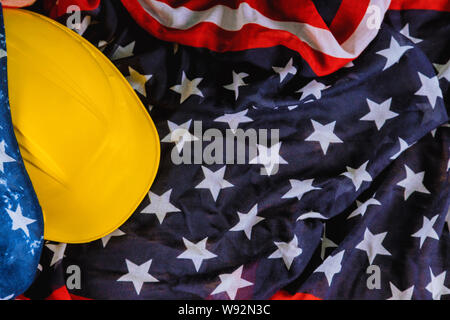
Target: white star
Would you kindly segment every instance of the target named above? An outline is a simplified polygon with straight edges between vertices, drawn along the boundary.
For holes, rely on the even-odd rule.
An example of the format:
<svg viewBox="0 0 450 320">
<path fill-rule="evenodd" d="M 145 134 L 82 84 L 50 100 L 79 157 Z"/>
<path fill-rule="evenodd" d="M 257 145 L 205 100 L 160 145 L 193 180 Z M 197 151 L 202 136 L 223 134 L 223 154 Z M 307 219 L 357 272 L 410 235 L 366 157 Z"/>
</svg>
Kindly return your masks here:
<svg viewBox="0 0 450 320">
<path fill-rule="evenodd" d="M 418 74 L 422 85 L 420 89 L 416 92 L 415 91 L 415 95 L 428 97 L 427 98 L 433 110 L 436 105 L 438 97 L 442 98 L 443 97 L 441 89 L 440 89 L 438 77 L 436 76 L 429 78 L 419 72 Z"/>
<path fill-rule="evenodd" d="M 128 281 L 133 283 L 135 289 L 137 294 L 139 295 L 143 285 L 146 282 L 160 282 L 158 280 L 148 273 L 153 259 L 151 259 L 141 265 L 137 265 L 127 259 L 125 259 L 127 267 L 128 273 L 120 277 L 117 281 Z"/>
<path fill-rule="evenodd" d="M 413 46 L 406 45 L 404 46 L 400 46 L 398 42 L 396 41 L 394 37 L 391 37 L 390 46 L 389 48 L 376 52 L 376 54 L 380 55 L 386 58 L 387 60 L 385 65 L 383 69 L 383 71 L 389 68 L 393 65 L 399 62 L 400 59 L 406 51 L 413 48 Z"/>
<path fill-rule="evenodd" d="M 233 133 L 235 133 L 240 123 L 246 123 L 251 122 L 254 120 L 246 116 L 248 109 L 243 111 L 235 113 L 229 114 L 225 114 L 222 116 L 215 119 L 214 121 L 228 123 L 229 126 Z"/>
<path fill-rule="evenodd" d="M 302 92 L 302 94 L 299 100 L 304 100 L 302 99 L 309 97 L 307 96 L 313 95 L 316 99 L 320 99 L 322 95 L 322 91 L 330 87 L 323 84 L 315 80 L 313 80 L 310 82 L 305 86 L 297 91 L 295 92 Z"/>
<path fill-rule="evenodd" d="M 417 38 L 416 38 L 410 35 L 409 24 L 407 23 L 401 31 L 400 29 L 400 33 L 410 40 L 414 43 L 416 44 L 421 42 L 424 40 Z"/>
<path fill-rule="evenodd" d="M 407 149 L 412 145 L 408 145 L 408 143 L 406 141 L 399 137 L 400 150 L 389 159 L 394 160 Z"/>
<path fill-rule="evenodd" d="M 288 164 L 288 162 L 279 155 L 282 142 L 280 142 L 268 148 L 263 145 L 257 145 L 258 152 L 258 156 L 250 160 L 249 164 L 260 164 L 264 166 L 264 170 L 261 170 L 261 175 L 266 175 L 270 176 L 277 173 L 279 164 Z"/>
<path fill-rule="evenodd" d="M 217 257 L 216 255 L 206 249 L 207 237 L 200 241 L 196 243 L 191 242 L 183 237 L 183 241 L 186 248 L 187 249 L 176 258 L 181 259 L 191 259 L 194 264 L 196 271 L 198 272 L 200 268 L 203 261 L 209 259 Z"/>
<path fill-rule="evenodd" d="M 65 243 L 60 243 L 58 244 L 46 244 L 46 247 L 50 249 L 53 253 L 53 255 L 50 263 L 50 267 L 52 266 L 64 258 L 64 254 L 67 244 Z"/>
<path fill-rule="evenodd" d="M 121 236 L 126 234 L 119 229 L 116 229 L 116 230 L 101 238 L 102 244 L 104 248 L 105 248 L 107 244 L 111 238 L 112 237 L 117 236 Z"/>
<path fill-rule="evenodd" d="M 192 80 L 189 80 L 186 75 L 184 71 L 182 73 L 182 77 L 181 84 L 179 85 L 172 86 L 170 89 L 175 92 L 180 94 L 180 104 L 182 103 L 192 95 L 197 95 L 201 97 L 203 97 L 203 96 L 202 92 L 198 89 L 198 86 L 203 79 L 204 78 L 196 78 Z"/>
<path fill-rule="evenodd" d="M 380 104 L 378 104 L 368 99 L 367 100 L 368 105 L 370 110 L 371 111 L 359 120 L 366 121 L 374 121 L 378 130 L 380 130 L 387 120 L 397 117 L 398 115 L 397 113 L 390 111 L 391 101 L 392 103 L 392 97 Z"/>
<path fill-rule="evenodd" d="M 344 143 L 341 139 L 334 134 L 334 129 L 336 121 L 323 125 L 318 122 L 311 120 L 314 130 L 312 134 L 305 139 L 305 141 L 314 141 L 319 142 L 324 155 L 326 155 L 328 148 L 331 143 Z"/>
<path fill-rule="evenodd" d="M 314 273 L 318 273 L 323 272 L 325 275 L 329 285 L 330 287 L 334 275 L 340 272 L 342 268 L 342 265 L 341 265 L 345 250 L 343 250 L 333 256 L 328 256 L 325 260 L 314 272 Z"/>
<path fill-rule="evenodd" d="M 11 230 L 16 230 L 20 229 L 25 233 L 28 238 L 29 236 L 29 231 L 27 226 L 35 222 L 36 221 L 35 219 L 31 219 L 23 216 L 21 207 L 22 206 L 18 205 L 15 211 L 9 210 L 7 207 L 6 210 L 9 216 L 12 221 L 12 226 Z"/>
<path fill-rule="evenodd" d="M 265 218 L 257 216 L 258 211 L 256 203 L 250 210 L 248 213 L 243 213 L 237 212 L 237 213 L 239 217 L 239 221 L 234 227 L 229 230 L 232 231 L 244 231 L 245 234 L 250 241 L 251 239 L 251 234 L 253 226 L 254 226 L 265 219 Z"/>
<path fill-rule="evenodd" d="M 296 221 L 300 221 L 308 219 L 325 219 L 323 220 L 329 219 L 321 214 L 321 213 L 311 211 L 306 213 L 305 213 L 299 216 Z"/>
<path fill-rule="evenodd" d="M 313 179 L 302 180 L 290 179 L 291 188 L 287 193 L 282 196 L 282 199 L 288 198 L 292 198 L 297 197 L 298 201 L 299 199 L 300 201 L 304 194 L 313 190 L 318 190 L 322 188 L 312 186 L 313 182 Z"/>
<path fill-rule="evenodd" d="M 364 239 L 356 246 L 356 250 L 357 249 L 365 251 L 367 255 L 369 260 L 369 264 L 371 265 L 377 255 L 390 255 L 392 254 L 383 247 L 382 243 L 387 234 L 387 232 L 376 234 L 372 234 L 367 227 L 364 234 Z"/>
<path fill-rule="evenodd" d="M 431 130 L 430 134 L 431 134 L 434 139 L 435 137 L 435 133 L 436 135 L 437 128 L 432 130 Z"/>
<path fill-rule="evenodd" d="M 344 64 L 344 68 L 351 68 L 355 66 L 353 62 L 354 61 L 351 61 L 345 65 Z"/>
<path fill-rule="evenodd" d="M 9 300 L 13 298 L 14 296 L 14 292 L 13 294 L 6 296 L 2 298 L 0 298 L 0 301 L 7 300 Z"/>
<path fill-rule="evenodd" d="M 149 194 L 150 204 L 145 207 L 141 212 L 147 214 L 155 214 L 160 224 L 162 223 L 165 218 L 167 213 L 172 212 L 182 212 L 170 203 L 170 198 L 172 190 L 171 188 L 163 194 L 164 195 L 159 196 L 149 191 L 148 196 Z"/>
<path fill-rule="evenodd" d="M 438 78 L 441 79 L 445 79 L 448 81 L 450 81 L 450 58 L 447 63 L 443 65 L 439 64 L 433 64 L 436 69 L 438 72 Z"/>
<path fill-rule="evenodd" d="M 101 51 L 103 52 L 104 50 L 108 44 L 108 42 L 104 40 L 100 40 L 97 45 L 97 48 Z"/>
<path fill-rule="evenodd" d="M 434 239 L 439 240 L 439 236 L 433 228 L 433 224 L 434 225 L 439 216 L 440 215 L 437 215 L 433 217 L 432 216 L 431 220 L 424 216 L 423 219 L 423 223 L 422 228 L 410 236 L 420 238 L 420 243 L 419 248 L 421 248 L 426 239 L 426 238 L 430 238 Z"/>
<path fill-rule="evenodd" d="M 440 300 L 442 295 L 445 295 L 450 294 L 450 289 L 444 286 L 444 284 L 446 276 L 446 271 L 443 272 L 437 276 L 434 276 L 432 269 L 430 268 L 431 281 L 430 282 L 426 287 L 425 289 L 429 291 L 432 295 L 433 300 Z"/>
<path fill-rule="evenodd" d="M 347 219 L 360 215 L 362 216 L 366 213 L 368 206 L 373 205 L 381 205 L 381 203 L 376 199 L 372 197 L 372 198 L 369 199 L 362 203 L 360 201 L 356 201 L 357 205 L 357 209 L 356 209 L 349 215 Z"/>
<path fill-rule="evenodd" d="M 186 142 L 199 140 L 200 139 L 193 135 L 189 131 L 190 125 L 192 120 L 190 120 L 180 125 L 179 125 L 167 120 L 170 133 L 160 141 L 164 142 L 168 142 L 166 143 L 174 142 L 177 149 L 180 154 Z"/>
<path fill-rule="evenodd" d="M 111 60 L 116 60 L 124 58 L 133 56 L 133 53 L 135 45 L 135 41 L 133 41 L 128 44 L 129 45 L 123 46 L 118 45 L 118 46 L 111 58 Z"/>
<path fill-rule="evenodd" d="M 243 72 L 239 73 L 237 73 L 233 70 L 232 72 L 233 82 L 230 84 L 224 86 L 224 88 L 229 90 L 234 91 L 235 95 L 235 100 L 237 100 L 239 95 L 239 87 L 241 86 L 245 86 L 248 84 L 244 82 L 243 79 L 248 76 L 248 74 Z"/>
<path fill-rule="evenodd" d="M 437 128 L 432 130 L 431 129 L 430 134 L 431 134 L 434 139 L 435 137 L 435 133 L 436 135 Z"/>
<path fill-rule="evenodd" d="M 321 241 L 322 239 L 321 246 L 321 259 L 323 260 L 325 256 L 326 250 L 328 248 L 338 247 L 339 246 L 330 239 L 326 237 L 326 225 L 324 225 L 323 235 L 322 236 Z"/>
<path fill-rule="evenodd" d="M 405 166 L 406 174 L 406 178 L 403 180 L 397 183 L 397 185 L 402 187 L 405 189 L 404 192 L 404 197 L 405 201 L 408 199 L 411 194 L 417 191 L 423 193 L 427 194 L 431 194 L 430 193 L 425 187 L 423 183 L 425 173 L 424 171 L 417 173 L 413 172 L 407 165 L 403 165 Z"/>
<path fill-rule="evenodd" d="M 0 59 L 7 56 L 7 52 L 5 50 L 1 49 L 0 50 Z"/>
<path fill-rule="evenodd" d="M 386 300 L 411 300 L 414 289 L 414 285 L 407 289 L 403 291 L 399 290 L 392 282 L 389 282 L 391 290 L 392 296 Z"/>
<path fill-rule="evenodd" d="M 294 75 L 297 73 L 297 69 L 293 66 L 293 59 L 291 58 L 288 62 L 285 67 L 272 67 L 273 70 L 280 75 L 280 83 L 284 80 L 287 75 L 290 74 Z"/>
<path fill-rule="evenodd" d="M 224 179 L 225 169 L 226 171 L 226 166 L 224 166 L 220 169 L 214 172 L 207 168 L 202 165 L 202 169 L 205 179 L 194 188 L 201 189 L 199 188 L 209 189 L 215 202 L 219 194 L 220 190 L 226 188 L 233 187 L 233 185 Z"/>
<path fill-rule="evenodd" d="M 234 300 L 237 294 L 237 291 L 241 288 L 248 287 L 254 284 L 242 278 L 243 265 L 241 266 L 231 274 L 223 274 L 219 275 L 221 283 L 215 288 L 211 295 L 217 294 L 222 292 L 226 292 L 230 299 Z"/>
<path fill-rule="evenodd" d="M 146 88 L 145 86 L 147 82 L 152 76 L 153 75 L 147 75 L 141 74 L 132 68 L 128 66 L 129 72 L 129 76 L 126 78 L 134 90 L 135 90 L 141 94 L 146 97 L 147 95 Z"/>
<path fill-rule="evenodd" d="M 359 168 L 355 169 L 350 167 L 346 167 L 348 171 L 341 174 L 345 176 L 350 179 L 351 179 L 355 187 L 355 190 L 358 191 L 364 181 L 370 182 L 373 180 L 372 179 L 371 175 L 367 172 L 366 168 L 368 164 L 369 161 L 364 162 Z"/>
<path fill-rule="evenodd" d="M 289 242 L 274 242 L 278 249 L 274 252 L 267 258 L 272 259 L 282 258 L 284 262 L 287 269 L 289 270 L 292 264 L 293 260 L 297 257 L 302 254 L 302 250 L 298 245 L 298 240 L 296 236 L 294 235 L 293 239 Z"/>
<path fill-rule="evenodd" d="M 5 149 L 6 145 L 5 141 L 1 141 L 0 144 L 0 169 L 3 173 L 4 171 L 4 163 L 11 162 L 15 162 L 16 160 L 8 155 L 6 153 Z"/>
</svg>

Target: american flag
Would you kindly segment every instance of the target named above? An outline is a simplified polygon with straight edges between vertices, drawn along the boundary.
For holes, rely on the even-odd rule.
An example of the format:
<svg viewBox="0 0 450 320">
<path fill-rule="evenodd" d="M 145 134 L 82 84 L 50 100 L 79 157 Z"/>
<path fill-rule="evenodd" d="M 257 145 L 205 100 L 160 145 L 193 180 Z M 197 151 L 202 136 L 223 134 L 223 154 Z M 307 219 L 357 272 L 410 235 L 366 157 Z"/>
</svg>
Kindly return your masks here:
<svg viewBox="0 0 450 320">
<path fill-rule="evenodd" d="M 450 100 L 450 1 L 391 0 L 287 0 L 281 1 L 257 0 L 195 0 L 187 1 L 153 0 L 108 1 L 58 0 L 37 4 L 32 9 L 47 14 L 65 24 L 69 18 L 66 7 L 76 3 L 82 10 L 82 20 L 76 31 L 102 50 L 130 82 L 155 122 L 161 141 L 161 164 L 155 181 L 144 200 L 128 221 L 108 236 L 87 244 L 45 243 L 35 282 L 21 298 L 40 299 L 309 299 L 450 299 L 449 168 L 450 135 L 447 110 Z M 242 164 L 218 163 L 174 164 L 170 156 L 174 148 L 183 149 L 200 137 L 194 131 L 194 122 L 201 122 L 203 130 L 217 129 L 224 134 L 227 129 L 279 129 L 279 143 L 257 147 L 257 157 Z M 68 267 L 74 265 L 81 269 L 81 284 L 77 287 L 68 286 Z M 210 143 L 203 141 L 202 149 Z"/>
</svg>

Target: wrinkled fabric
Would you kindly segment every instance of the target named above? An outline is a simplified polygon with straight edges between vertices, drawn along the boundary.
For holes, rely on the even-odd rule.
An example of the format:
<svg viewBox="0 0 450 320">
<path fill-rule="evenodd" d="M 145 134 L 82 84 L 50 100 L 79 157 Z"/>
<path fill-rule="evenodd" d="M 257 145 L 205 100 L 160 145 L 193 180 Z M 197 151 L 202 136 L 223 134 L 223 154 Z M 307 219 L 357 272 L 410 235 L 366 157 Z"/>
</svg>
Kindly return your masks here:
<svg viewBox="0 0 450 320">
<path fill-rule="evenodd" d="M 155 123 L 161 139 L 161 162 L 157 177 L 149 193 L 130 219 L 114 233 L 100 240 L 84 245 L 47 244 L 41 259 L 43 269 L 26 296 L 33 298 L 45 298 L 55 290 L 66 285 L 68 266 L 77 265 L 81 271 L 81 286 L 67 290 L 76 296 L 97 299 L 267 299 L 281 292 L 283 297 L 305 294 L 324 299 L 386 299 L 391 298 L 450 299 L 449 183 L 448 179 L 450 135 L 448 124 L 449 80 L 438 71 L 449 61 L 450 13 L 424 10 L 388 11 L 377 36 L 353 63 L 328 76 L 316 78 L 298 54 L 282 46 L 227 53 L 218 53 L 157 40 L 137 25 L 120 4 L 103 2 L 96 10 L 82 14 L 95 22 L 82 31 L 82 35 L 103 51 L 129 80 L 133 71 L 149 76 L 144 88 L 133 85 Z M 203 129 L 215 128 L 224 133 L 229 124 L 215 120 L 225 115 L 244 111 L 248 121 L 239 123 L 241 129 L 280 129 L 279 171 L 271 175 L 261 175 L 262 164 L 173 164 L 170 153 L 175 145 L 166 139 L 177 124 L 193 133 L 192 121 L 202 121 Z M 206 239 L 205 249 L 211 254 L 197 268 L 193 260 L 179 258 L 187 250 L 186 240 L 195 245 Z M 224 170 L 222 178 L 226 180 L 215 199 L 210 190 L 198 187 L 205 179 L 205 168 L 213 172 Z M 232 230 L 240 221 L 240 214 L 249 213 L 257 205 L 257 216 L 265 219 L 252 226 L 250 235 Z M 411 47 L 388 67 L 388 60 L 379 53 L 391 47 L 393 39 L 401 47 Z M 198 92 L 183 100 L 176 88 L 184 78 L 197 81 Z M 324 148 L 314 135 L 319 124 L 332 128 L 333 142 Z M 151 213 L 150 204 L 160 201 L 164 195 L 172 207 L 162 219 Z M 374 105 L 389 105 L 390 115 L 385 121 L 367 116 Z M 226 88 L 233 80 L 233 72 L 247 74 L 237 93 Z M 284 67 L 291 59 L 296 71 L 282 79 L 273 67 Z M 320 93 L 303 95 L 302 90 L 313 81 L 323 84 Z M 369 287 L 373 266 L 379 269 L 379 288 Z M 295 184 L 309 179 L 313 188 L 300 195 Z M 130 272 L 138 268 L 143 269 L 142 283 L 131 281 Z M 235 291 L 222 284 L 229 275 L 235 275 Z M 437 86 L 421 91 L 424 79 L 436 79 Z M 364 171 L 359 182 L 348 176 L 357 169 Z M 418 43 L 401 32 L 406 24 Z M 416 177 L 414 188 L 407 187 L 411 177 Z M 420 93 L 435 93 L 435 101 Z M 58 19 L 64 23 L 67 15 Z"/>
</svg>

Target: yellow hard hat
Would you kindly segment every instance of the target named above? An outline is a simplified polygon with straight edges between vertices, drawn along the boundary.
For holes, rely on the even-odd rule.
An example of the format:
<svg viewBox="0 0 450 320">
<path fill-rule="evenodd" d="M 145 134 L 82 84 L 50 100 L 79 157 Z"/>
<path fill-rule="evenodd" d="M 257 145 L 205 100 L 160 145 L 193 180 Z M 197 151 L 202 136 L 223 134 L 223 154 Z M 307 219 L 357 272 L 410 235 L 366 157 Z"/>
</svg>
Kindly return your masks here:
<svg viewBox="0 0 450 320">
<path fill-rule="evenodd" d="M 127 81 L 106 57 L 87 41 L 71 30 L 41 15 L 20 9 L 4 9 L 4 18 L 8 59 L 8 82 L 12 119 L 16 136 L 25 165 L 43 210 L 44 218 L 44 238 L 48 240 L 71 243 L 89 242 L 102 237 L 118 228 L 134 211 L 147 193 L 156 175 L 160 156 L 159 138 L 151 118 Z"/>
</svg>

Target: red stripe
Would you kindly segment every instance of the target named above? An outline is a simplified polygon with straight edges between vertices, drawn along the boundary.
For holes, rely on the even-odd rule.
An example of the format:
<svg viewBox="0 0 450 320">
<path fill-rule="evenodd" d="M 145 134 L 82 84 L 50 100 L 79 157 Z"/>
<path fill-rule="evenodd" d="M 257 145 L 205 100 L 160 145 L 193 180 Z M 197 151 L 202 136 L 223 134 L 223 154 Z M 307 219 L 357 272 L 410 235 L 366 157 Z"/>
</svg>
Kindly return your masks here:
<svg viewBox="0 0 450 320">
<path fill-rule="evenodd" d="M 391 10 L 429 10 L 446 11 L 450 12 L 450 0 L 392 0 L 391 4 L 389 8 Z"/>
<path fill-rule="evenodd" d="M 64 286 L 53 291 L 45 300 L 72 300 L 68 291 L 66 287 Z"/>
<path fill-rule="evenodd" d="M 53 291 L 51 295 L 46 298 L 45 300 L 93 300 L 91 299 L 79 296 L 69 293 L 65 285 Z"/>
<path fill-rule="evenodd" d="M 70 294 L 70 295 L 73 301 L 74 300 L 94 300 L 92 299 L 80 296 L 74 294 Z"/>
<path fill-rule="evenodd" d="M 329 56 L 315 50 L 287 31 L 269 29 L 255 24 L 247 24 L 240 31 L 232 32 L 224 30 L 212 23 L 202 22 L 187 30 L 179 30 L 165 27 L 161 25 L 143 9 L 137 0 L 122 0 L 123 4 L 139 24 L 153 35 L 163 40 L 196 47 L 205 47 L 211 50 L 220 52 L 229 51 L 237 51 L 255 48 L 262 48 L 283 45 L 300 53 L 318 76 L 330 74 L 348 63 L 352 59 L 342 59 Z M 241 2 L 245 2 L 272 20 L 301 22 L 325 29 L 328 28 L 311 0 L 285 0 L 275 4 L 271 1 L 253 0 L 161 0 L 174 7 L 184 6 L 192 10 L 204 10 L 218 4 L 225 4 L 232 8 L 237 8 Z M 338 39 L 343 41 L 354 32 L 365 12 L 364 5 L 352 6 L 345 0 L 332 26 L 332 31 L 336 33 Z M 93 10 L 99 6 L 101 0 L 60 0 L 56 6 L 56 0 L 45 0 L 50 16 L 55 18 L 66 13 L 68 6 L 74 4 L 79 6 L 81 10 Z M 364 4 L 366 0 L 361 0 Z"/>
<path fill-rule="evenodd" d="M 206 10 L 218 5 L 226 6 L 233 9 L 237 9 L 241 3 L 246 3 L 270 19 L 282 21 L 290 21 L 307 23 L 314 26 L 325 29 L 328 27 L 318 12 L 314 4 L 311 0 L 287 0 L 279 1 L 257 0 L 176 0 L 156 0 L 160 2 L 165 3 L 174 8 L 177 8 L 182 6 L 195 11 L 199 11 Z M 124 3 L 129 1 L 125 0 Z"/>
<path fill-rule="evenodd" d="M 282 45 L 298 52 L 308 63 L 313 71 L 319 76 L 330 74 L 347 64 L 351 59 L 342 59 L 333 57 L 313 49 L 289 32 L 280 30 L 274 30 L 255 24 L 247 24 L 241 30 L 233 32 L 224 30 L 212 23 L 202 22 L 186 30 L 179 30 L 165 27 L 147 13 L 141 6 L 138 0 L 122 0 L 123 4 L 139 24 L 157 38 L 195 47 L 205 47 L 211 50 L 220 52 L 229 51 L 237 51 L 255 48 L 262 48 Z M 174 7 L 183 6 L 192 10 L 205 10 L 219 4 L 225 5 L 235 9 L 244 1 L 265 16 L 274 20 L 302 22 L 324 29 L 328 29 L 311 0 L 287 0 L 276 2 L 265 0 L 158 0 Z M 370 0 L 342 0 L 341 6 L 331 24 L 330 30 L 340 44 L 351 36 L 363 18 Z M 419 9 L 425 9 L 450 11 L 450 0 L 392 0 L 390 10 Z M 81 10 L 93 10 L 99 6 L 101 0 L 59 0 L 58 5 L 55 0 L 45 0 L 45 3 L 50 10 L 50 16 L 55 17 L 65 14 L 69 5 L 74 4 L 78 5 Z"/>
<path fill-rule="evenodd" d="M 355 2 L 354 0 L 343 0 L 330 26 L 330 30 L 341 45 L 344 42 L 351 36 L 358 26 L 364 17 L 370 2 L 370 0 L 360 0 Z"/>
<path fill-rule="evenodd" d="M 124 5 L 139 24 L 153 35 L 158 38 L 166 41 L 177 42 L 181 44 L 196 47 L 205 47 L 211 50 L 220 52 L 231 51 L 237 51 L 255 48 L 263 48 L 281 45 L 285 46 L 300 53 L 318 76 L 326 75 L 335 71 L 347 64 L 352 59 L 342 59 L 332 57 L 311 48 L 297 37 L 286 31 L 269 29 L 256 24 L 246 24 L 239 32 L 227 31 L 222 29 L 213 23 L 205 22 L 200 23 L 186 30 L 181 30 L 165 27 L 143 10 L 137 0 L 121 0 Z"/>
<path fill-rule="evenodd" d="M 285 291 L 282 290 L 277 292 L 276 291 L 275 295 L 270 298 L 270 300 L 323 300 L 311 294 L 305 293 L 297 293 L 293 295 L 292 295 Z"/>
<path fill-rule="evenodd" d="M 100 0 L 44 0 L 44 10 L 48 13 L 51 18 L 55 19 L 67 13 L 67 8 L 72 5 L 77 5 L 81 11 L 88 11 L 95 10 L 100 4 Z"/>
<path fill-rule="evenodd" d="M 302 22 L 319 28 L 328 29 L 326 24 L 318 12 L 314 4 L 311 0 L 295 0 L 273 1 L 250 0 L 246 0 L 246 2 L 253 8 L 257 10 L 265 16 L 274 20 Z"/>
<path fill-rule="evenodd" d="M 292 295 L 287 292 L 283 290 L 280 290 L 273 295 L 269 300 L 322 300 L 322 299 L 311 294 L 305 293 L 296 293 Z M 72 294 L 68 292 L 67 288 L 64 286 L 55 290 L 50 296 L 45 299 L 48 300 L 93 300 L 91 299 Z M 31 300 L 24 296 L 25 295 L 21 295 L 16 298 L 16 300 Z"/>
</svg>

